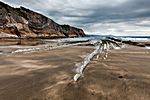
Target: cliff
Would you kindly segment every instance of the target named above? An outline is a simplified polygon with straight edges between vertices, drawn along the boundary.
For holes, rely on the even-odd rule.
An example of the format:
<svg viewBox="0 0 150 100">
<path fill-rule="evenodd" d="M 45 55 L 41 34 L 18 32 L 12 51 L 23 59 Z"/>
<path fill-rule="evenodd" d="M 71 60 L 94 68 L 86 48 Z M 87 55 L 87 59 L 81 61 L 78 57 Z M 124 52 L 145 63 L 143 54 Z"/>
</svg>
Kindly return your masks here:
<svg viewBox="0 0 150 100">
<path fill-rule="evenodd" d="M 47 38 L 53 38 L 70 37 L 81 37 L 85 36 L 84 31 L 81 29 L 77 28 L 67 25 L 61 25 L 55 22 L 51 19 L 43 15 L 30 10 L 23 7 L 18 8 L 14 8 L 8 5 L 3 3 L 4 2 L 0 2 L 0 37 L 10 36 L 13 37 L 19 37 L 23 38 L 30 37 Z"/>
</svg>

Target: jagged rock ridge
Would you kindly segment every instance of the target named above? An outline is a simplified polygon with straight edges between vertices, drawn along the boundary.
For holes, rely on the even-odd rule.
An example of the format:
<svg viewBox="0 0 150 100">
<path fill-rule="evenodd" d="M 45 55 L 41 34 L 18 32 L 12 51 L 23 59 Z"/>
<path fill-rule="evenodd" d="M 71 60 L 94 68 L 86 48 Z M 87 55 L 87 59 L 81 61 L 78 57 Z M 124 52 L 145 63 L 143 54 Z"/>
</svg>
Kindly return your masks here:
<svg viewBox="0 0 150 100">
<path fill-rule="evenodd" d="M 21 38 L 32 37 L 48 38 L 52 38 L 69 37 L 81 37 L 85 36 L 84 31 L 81 29 L 77 28 L 67 25 L 60 25 L 55 22 L 51 19 L 50 19 L 43 15 L 30 10 L 23 7 L 18 8 L 14 8 L 2 2 L 0 2 L 0 36 L 2 33 L 4 37 L 4 34 L 9 34 L 12 36 L 23 37 Z"/>
</svg>

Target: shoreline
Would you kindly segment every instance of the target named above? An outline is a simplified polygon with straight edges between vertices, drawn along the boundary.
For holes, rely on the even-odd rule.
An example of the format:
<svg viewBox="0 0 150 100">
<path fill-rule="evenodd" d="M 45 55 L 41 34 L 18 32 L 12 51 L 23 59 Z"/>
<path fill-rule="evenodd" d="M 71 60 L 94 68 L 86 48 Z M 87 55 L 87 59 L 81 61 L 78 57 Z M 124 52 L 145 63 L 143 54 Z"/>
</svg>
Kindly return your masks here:
<svg viewBox="0 0 150 100">
<path fill-rule="evenodd" d="M 0 90 L 1 88 L 0 94 L 0 98 L 7 100 L 14 100 L 18 99 L 25 100 L 32 100 L 36 99 L 43 100 L 47 100 L 51 99 L 56 100 L 65 100 L 63 99 L 72 100 L 88 100 L 111 99 L 116 98 L 116 100 L 124 99 L 128 99 L 133 100 L 134 97 L 137 100 L 143 98 L 147 100 L 150 98 L 149 94 L 150 92 L 148 87 L 150 86 L 150 69 L 149 65 L 150 55 L 150 50 L 146 49 L 142 47 L 132 46 L 129 45 L 125 48 L 117 50 L 113 50 L 108 53 L 108 58 L 105 60 L 100 58 L 99 60 L 93 59 L 86 68 L 84 72 L 84 76 L 82 76 L 78 82 L 73 82 L 73 79 L 72 79 L 78 64 L 82 62 L 84 58 L 95 49 L 91 46 L 76 46 L 46 51 L 35 52 L 24 54 L 4 56 L 0 56 L 0 65 L 1 63 L 0 72 Z"/>
</svg>

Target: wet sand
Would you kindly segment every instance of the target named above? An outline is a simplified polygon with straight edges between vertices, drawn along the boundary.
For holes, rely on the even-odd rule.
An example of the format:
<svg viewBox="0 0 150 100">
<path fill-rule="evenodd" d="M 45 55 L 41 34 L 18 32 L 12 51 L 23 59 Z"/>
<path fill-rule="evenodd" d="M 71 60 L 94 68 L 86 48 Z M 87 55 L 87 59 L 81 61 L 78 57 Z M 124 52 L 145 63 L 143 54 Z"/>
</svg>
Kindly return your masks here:
<svg viewBox="0 0 150 100">
<path fill-rule="evenodd" d="M 71 47 L 58 49 L 47 51 L 34 52 L 32 53 L 0 56 L 0 100 L 149 100 L 150 98 L 150 50 L 146 49 L 143 47 L 139 47 L 129 46 L 125 48 L 118 50 L 114 50 L 110 51 L 106 60 L 101 59 L 101 58 L 97 60 L 95 59 L 89 64 L 85 70 L 83 75 L 78 82 L 74 82 L 72 79 L 75 73 L 76 65 L 81 62 L 85 57 L 85 56 L 93 51 L 93 47 L 79 47 Z"/>
</svg>

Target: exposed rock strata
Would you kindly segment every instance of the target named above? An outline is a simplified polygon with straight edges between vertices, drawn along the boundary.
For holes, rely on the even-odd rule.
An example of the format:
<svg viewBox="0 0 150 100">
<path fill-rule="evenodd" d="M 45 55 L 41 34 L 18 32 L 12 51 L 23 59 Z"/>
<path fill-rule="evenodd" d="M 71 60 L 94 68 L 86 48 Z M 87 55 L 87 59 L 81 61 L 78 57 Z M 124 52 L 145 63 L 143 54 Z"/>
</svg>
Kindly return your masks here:
<svg viewBox="0 0 150 100">
<path fill-rule="evenodd" d="M 67 25 L 60 25 L 55 22 L 51 19 L 50 19 L 45 16 L 30 10 L 23 7 L 18 8 L 14 8 L 8 5 L 3 3 L 4 2 L 0 2 L 0 34 L 10 34 L 15 36 L 24 38 L 25 37 L 33 37 L 48 38 L 52 38 L 69 37 L 81 37 L 85 36 L 85 35 L 82 29 L 77 28 Z"/>
</svg>

